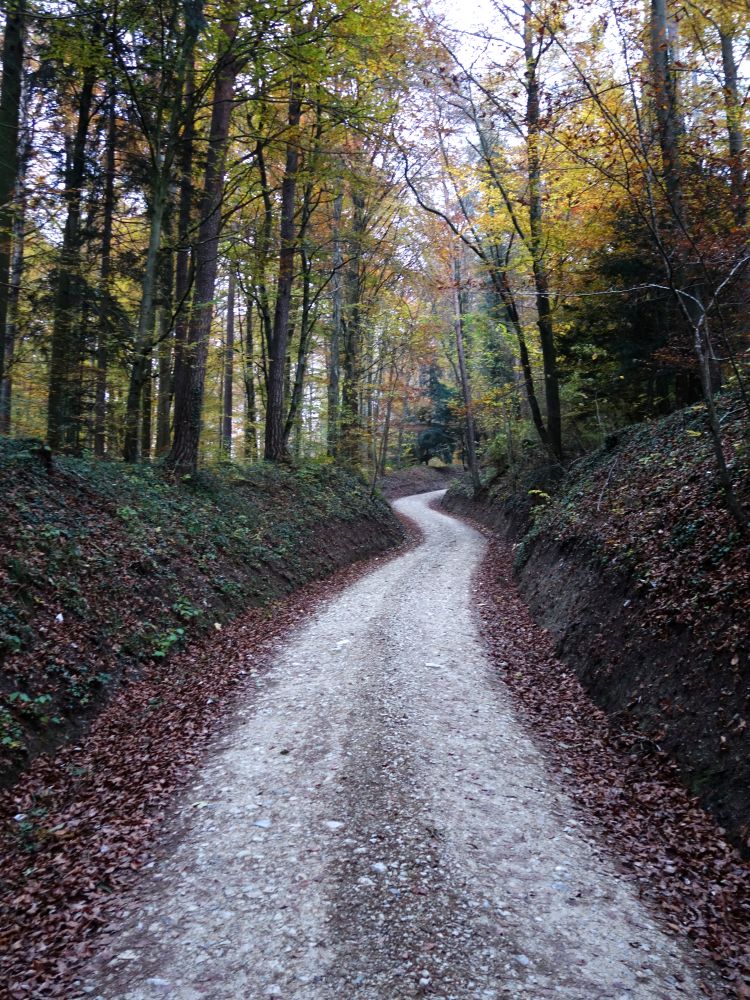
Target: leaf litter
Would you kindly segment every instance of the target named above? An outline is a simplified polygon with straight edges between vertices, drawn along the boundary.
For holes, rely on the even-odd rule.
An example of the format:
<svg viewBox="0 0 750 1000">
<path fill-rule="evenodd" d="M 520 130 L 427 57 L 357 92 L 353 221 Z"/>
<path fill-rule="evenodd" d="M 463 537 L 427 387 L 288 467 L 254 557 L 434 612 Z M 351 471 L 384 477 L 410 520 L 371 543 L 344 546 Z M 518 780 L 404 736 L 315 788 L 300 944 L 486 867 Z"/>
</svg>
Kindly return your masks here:
<svg viewBox="0 0 750 1000">
<path fill-rule="evenodd" d="M 140 676 L 125 683 L 79 742 L 38 757 L 13 787 L 0 791 L 0 978 L 0 996 L 10 998 L 70 997 L 70 976 L 95 949 L 96 933 L 111 919 L 123 894 L 151 864 L 161 826 L 177 793 L 193 777 L 210 741 L 227 724 L 251 677 L 266 669 L 279 643 L 325 600 L 379 563 L 393 557 L 391 553 L 356 563 L 326 580 L 314 582 L 267 609 L 254 609 L 161 662 L 152 662 Z M 411 545 L 417 538 L 414 527 L 403 518 Z"/>
<path fill-rule="evenodd" d="M 606 714 L 593 704 L 576 676 L 556 658 L 550 633 L 538 626 L 518 591 L 512 572 L 513 550 L 486 529 L 477 525 L 490 540 L 488 553 L 476 581 L 476 601 L 486 642 L 502 679 L 521 708 L 526 721 L 571 795 L 595 820 L 604 839 L 636 885 L 643 899 L 663 910 L 669 929 L 688 937 L 701 952 L 717 963 L 733 996 L 750 997 L 750 865 L 725 838 L 725 832 L 684 787 L 676 764 L 654 743 L 635 733 L 618 730 L 608 722 Z"/>
</svg>

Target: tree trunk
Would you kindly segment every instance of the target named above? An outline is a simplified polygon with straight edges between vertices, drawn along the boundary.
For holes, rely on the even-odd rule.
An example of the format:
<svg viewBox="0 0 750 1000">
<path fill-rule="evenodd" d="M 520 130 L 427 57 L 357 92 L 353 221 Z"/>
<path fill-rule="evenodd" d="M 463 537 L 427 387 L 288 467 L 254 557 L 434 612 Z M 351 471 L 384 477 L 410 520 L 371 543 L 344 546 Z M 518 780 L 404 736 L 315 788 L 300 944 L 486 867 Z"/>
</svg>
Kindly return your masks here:
<svg viewBox="0 0 750 1000">
<path fill-rule="evenodd" d="M 172 382 L 172 396 L 183 392 L 187 371 L 184 361 L 184 346 L 186 341 L 189 318 L 189 296 L 192 283 L 192 260 L 191 229 L 193 218 L 193 204 L 194 192 L 192 179 L 194 134 L 194 99 L 195 79 L 194 59 L 191 53 L 186 70 L 184 97 L 186 116 L 178 159 L 179 167 L 179 196 L 177 246 L 174 280 L 175 317 L 174 342 L 174 370 Z"/>
<path fill-rule="evenodd" d="M 140 430 L 140 458 L 147 460 L 151 457 L 152 430 L 152 407 L 153 385 L 153 359 L 151 353 L 146 360 L 142 397 L 142 410 Z"/>
<path fill-rule="evenodd" d="M 685 219 L 681 157 L 682 122 L 679 114 L 676 82 L 673 67 L 673 56 L 667 0 L 651 0 L 651 54 L 653 85 L 653 103 L 658 129 L 658 135 L 662 158 L 662 173 L 667 197 L 674 220 L 680 228 L 685 229 Z"/>
<path fill-rule="evenodd" d="M 15 199 L 19 176 L 19 160 L 18 153 L 23 71 L 25 0 L 8 0 L 2 55 L 2 81 L 0 85 L 0 384 L 4 381 L 6 359 L 10 354 L 6 343 L 8 310 L 11 293 L 11 264 Z"/>
<path fill-rule="evenodd" d="M 548 274 L 545 262 L 545 242 L 542 171 L 539 146 L 541 118 L 537 72 L 537 57 L 534 52 L 534 32 L 530 2 L 524 4 L 524 45 L 526 65 L 526 87 L 527 163 L 529 190 L 529 248 L 531 255 L 536 297 L 537 317 L 542 353 L 545 384 L 545 398 L 547 413 L 547 434 L 552 451 L 557 460 L 562 460 L 562 432 L 561 409 L 554 330 L 550 299 Z"/>
<path fill-rule="evenodd" d="M 476 450 L 476 437 L 473 410 L 473 404 L 464 347 L 464 313 L 461 294 L 461 275 L 460 258 L 457 252 L 454 262 L 454 286 L 453 290 L 454 308 L 454 325 L 459 371 L 465 410 L 467 442 L 467 455 L 474 496 L 478 496 L 481 490 L 481 485 Z"/>
<path fill-rule="evenodd" d="M 541 442 L 550 452 L 554 458 L 554 454 L 540 408 L 534 384 L 532 367 L 522 323 L 518 311 L 515 301 L 508 287 L 505 272 L 498 266 L 492 266 L 491 275 L 494 288 L 507 313 L 509 321 L 515 333 L 519 351 L 519 356 L 525 393 L 534 426 Z"/>
<path fill-rule="evenodd" d="M 171 438 L 171 407 L 173 388 L 173 365 L 174 343 L 173 317 L 174 303 L 174 265 L 172 247 L 164 247 L 162 251 L 162 257 L 160 269 L 159 341 L 158 346 L 158 388 L 156 412 L 156 436 L 155 453 L 157 457 L 162 457 L 169 451 Z M 170 230 L 171 210 L 165 223 L 165 229 Z"/>
<path fill-rule="evenodd" d="M 257 415 L 255 380 L 254 344 L 253 323 L 253 303 L 249 300 L 245 320 L 245 340 L 243 356 L 243 363 L 245 398 L 245 420 L 244 425 L 245 459 L 249 461 L 256 461 L 258 453 Z"/>
<path fill-rule="evenodd" d="M 26 209 L 27 198 L 24 177 L 19 178 L 19 187 L 13 224 L 13 235 L 10 277 L 10 295 L 8 303 L 5 343 L 5 357 L 4 374 L 0 383 L 0 434 L 10 434 L 12 419 L 12 366 L 19 326 L 20 296 L 24 264 Z"/>
<path fill-rule="evenodd" d="M 311 263 L 303 253 L 303 283 L 301 317 L 300 334 L 289 408 L 284 429 L 285 447 L 287 447 L 293 429 L 300 426 L 300 417 L 306 371 L 313 325 L 310 318 L 311 298 Z"/>
<path fill-rule="evenodd" d="M 306 242 L 307 231 L 313 211 L 313 186 L 310 182 L 306 187 L 302 201 L 301 220 L 297 237 L 301 262 L 302 282 L 302 296 L 300 326 L 300 335 L 288 412 L 284 429 L 285 450 L 288 445 L 293 428 L 297 431 L 296 446 L 296 454 L 301 454 L 302 424 L 301 415 L 305 378 L 314 322 L 311 315 L 312 307 L 312 272 L 313 262 L 308 252 Z M 320 131 L 320 108 L 318 107 L 318 123 L 316 127 L 315 146 L 312 156 L 314 160 L 319 151 Z M 312 167 L 308 162 L 308 170 L 312 172 Z"/>
<path fill-rule="evenodd" d="M 387 459 L 393 404 L 393 397 L 396 380 L 399 376 L 396 364 L 392 362 L 390 368 L 388 385 L 386 391 L 386 407 L 377 472 L 378 476 L 386 476 Z"/>
<path fill-rule="evenodd" d="M 79 429 L 77 425 L 77 404 L 80 361 L 80 336 L 76 328 L 78 308 L 80 300 L 80 261 L 82 189 L 85 173 L 85 157 L 96 76 L 94 69 L 86 69 L 82 83 L 79 98 L 76 131 L 65 169 L 65 200 L 67 208 L 62 247 L 59 257 L 50 352 L 47 427 L 48 444 L 54 449 L 76 447 Z"/>
<path fill-rule="evenodd" d="M 239 22 L 235 18 L 222 22 L 221 31 L 226 41 L 226 49 L 217 68 L 209 135 L 197 246 L 195 252 L 195 276 L 193 300 L 183 360 L 185 375 L 180 386 L 175 389 L 174 441 L 166 464 L 177 473 L 185 475 L 193 474 L 197 468 L 199 451 L 208 346 L 213 312 L 213 301 L 218 262 L 218 251 L 222 217 L 221 212 L 224 190 L 224 173 L 235 81 L 239 65 L 233 51 Z"/>
<path fill-rule="evenodd" d="M 221 442 L 223 451 L 228 459 L 232 457 L 233 402 L 235 313 L 235 275 L 234 270 L 230 269 L 228 284 L 226 330 L 224 351 L 223 392 L 223 408 Z"/>
<path fill-rule="evenodd" d="M 28 120 L 31 91 L 28 81 L 24 82 L 22 97 L 21 126 L 24 136 L 20 144 L 13 224 L 9 296 L 5 337 L 5 351 L 3 375 L 0 379 L 0 433 L 10 434 L 12 419 L 12 365 L 19 329 L 21 288 L 24 266 L 25 236 L 27 199 L 26 176 L 32 152 L 32 140 Z M 0 350 L 2 341 L 0 337 Z"/>
<path fill-rule="evenodd" d="M 270 257 L 274 220 L 274 208 L 272 194 L 266 168 L 264 144 L 258 140 L 255 151 L 260 181 L 260 187 L 263 204 L 263 218 L 260 230 L 255 233 L 255 257 L 254 290 L 261 327 L 260 341 L 261 345 L 263 384 L 265 396 L 263 404 L 265 409 L 268 390 L 268 374 L 267 355 L 270 350 L 273 333 L 273 320 L 271 314 L 266 279 L 266 268 Z"/>
<path fill-rule="evenodd" d="M 286 160 L 281 192 L 280 249 L 279 270 L 273 328 L 268 355 L 268 379 L 265 436 L 265 459 L 279 462 L 285 455 L 284 420 L 284 388 L 289 338 L 289 320 L 294 274 L 294 262 L 297 246 L 295 216 L 296 188 L 299 163 L 299 139 L 297 132 L 300 122 L 302 105 L 300 84 L 294 79 L 290 85 L 288 112 L 289 137 L 286 144 Z"/>
<path fill-rule="evenodd" d="M 140 434 L 142 399 L 145 384 L 150 372 L 153 351 L 156 310 L 156 297 L 159 273 L 159 263 L 163 224 L 167 205 L 168 181 L 162 160 L 155 165 L 151 188 L 149 240 L 141 287 L 141 297 L 135 350 L 129 382 L 126 410 L 123 458 L 128 462 L 138 462 L 140 458 Z"/>
<path fill-rule="evenodd" d="M 360 461 L 361 430 L 360 401 L 362 319 L 361 315 L 362 279 L 362 256 L 363 240 L 366 230 L 365 200 L 361 192 L 352 191 L 353 216 L 350 243 L 349 260 L 345 274 L 346 315 L 342 323 L 344 337 L 343 350 L 343 371 L 338 458 L 343 464 L 352 467 L 358 466 Z"/>
<path fill-rule="evenodd" d="M 744 166 L 744 135 L 742 127 L 742 101 L 738 90 L 737 67 L 734 52 L 734 38 L 730 31 L 719 29 L 722 59 L 723 77 L 723 87 L 728 139 L 732 197 L 734 218 L 738 226 L 742 227 L 747 224 L 748 216 L 746 177 Z"/>
<path fill-rule="evenodd" d="M 104 168 L 104 193 L 100 272 L 99 279 L 101 309 L 97 343 L 94 415 L 94 452 L 97 457 L 104 458 L 106 450 L 106 409 L 108 356 L 112 331 L 112 300 L 110 287 L 113 226 L 115 202 L 115 162 L 117 131 L 116 106 L 116 84 L 111 80 L 107 112 L 107 132 Z"/>
<path fill-rule="evenodd" d="M 340 407 L 340 356 L 342 336 L 343 256 L 340 235 L 340 227 L 343 204 L 343 193 L 339 192 L 334 200 L 332 227 L 333 255 L 332 263 L 333 271 L 331 286 L 331 305 L 332 311 L 331 332 L 329 349 L 328 384 L 327 399 L 328 403 L 327 426 L 327 450 L 330 457 L 335 458 L 338 450 Z"/>
</svg>

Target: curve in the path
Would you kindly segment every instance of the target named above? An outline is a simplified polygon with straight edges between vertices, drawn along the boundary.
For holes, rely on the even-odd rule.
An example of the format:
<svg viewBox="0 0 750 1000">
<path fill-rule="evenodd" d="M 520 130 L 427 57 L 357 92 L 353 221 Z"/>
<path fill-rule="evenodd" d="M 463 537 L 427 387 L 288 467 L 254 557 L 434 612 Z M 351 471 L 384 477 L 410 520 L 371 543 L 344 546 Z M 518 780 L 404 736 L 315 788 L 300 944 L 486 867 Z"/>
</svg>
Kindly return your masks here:
<svg viewBox="0 0 750 1000">
<path fill-rule="evenodd" d="M 216 751 L 185 799 L 161 859 L 144 878 L 103 951 L 80 979 L 81 994 L 114 1000 L 280 998 L 292 1000 L 388 1000 L 424 996 L 469 1000 L 567 998 L 571 1000 L 702 998 L 692 956 L 663 931 L 598 844 L 583 818 L 549 774 L 488 663 L 472 612 L 472 577 L 486 546 L 477 531 L 431 508 L 439 493 L 402 499 L 395 507 L 421 525 L 425 541 L 348 588 L 300 627 L 258 685 L 239 725 Z"/>
</svg>

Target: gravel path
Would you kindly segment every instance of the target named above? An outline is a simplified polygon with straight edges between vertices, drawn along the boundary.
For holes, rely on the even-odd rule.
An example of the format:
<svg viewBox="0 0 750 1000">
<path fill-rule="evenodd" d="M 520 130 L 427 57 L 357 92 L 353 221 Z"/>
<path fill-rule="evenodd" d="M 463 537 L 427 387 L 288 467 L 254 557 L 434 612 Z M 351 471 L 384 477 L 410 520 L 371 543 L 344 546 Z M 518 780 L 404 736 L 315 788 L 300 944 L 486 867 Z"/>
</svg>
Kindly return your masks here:
<svg viewBox="0 0 750 1000">
<path fill-rule="evenodd" d="M 427 996 L 458 1000 L 652 998 L 703 997 L 693 959 L 676 940 L 666 935 L 600 847 L 580 814 L 552 779 L 488 664 L 471 609 L 472 574 L 484 552 L 485 540 L 472 528 L 428 507 L 440 492 L 402 499 L 395 506 L 422 526 L 425 542 L 350 586 L 300 629 L 257 684 L 256 694 L 182 802 L 160 860 L 147 872 L 98 957 L 81 975 L 80 993 L 109 1000 L 283 998 L 298 1000 L 388 1000 Z"/>
</svg>

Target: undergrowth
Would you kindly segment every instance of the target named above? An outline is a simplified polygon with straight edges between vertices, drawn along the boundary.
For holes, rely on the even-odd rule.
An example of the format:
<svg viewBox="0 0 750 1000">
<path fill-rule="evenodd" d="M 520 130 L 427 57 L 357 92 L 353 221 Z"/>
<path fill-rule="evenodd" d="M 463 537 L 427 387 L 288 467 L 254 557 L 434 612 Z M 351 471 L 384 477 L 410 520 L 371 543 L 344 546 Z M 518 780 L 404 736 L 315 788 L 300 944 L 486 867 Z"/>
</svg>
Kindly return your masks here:
<svg viewBox="0 0 750 1000">
<path fill-rule="evenodd" d="M 0 489 L 4 498 L 4 515 L 0 531 L 0 767 L 13 771 L 29 752 L 53 743 L 106 700 L 110 687 L 151 658 L 164 658 L 200 632 L 216 629 L 243 608 L 264 603 L 359 556 L 397 542 L 401 532 L 384 501 L 372 495 L 363 481 L 329 465 L 224 467 L 175 484 L 164 476 L 160 468 L 57 457 L 50 473 L 42 460 L 39 441 L 0 439 Z"/>
</svg>

